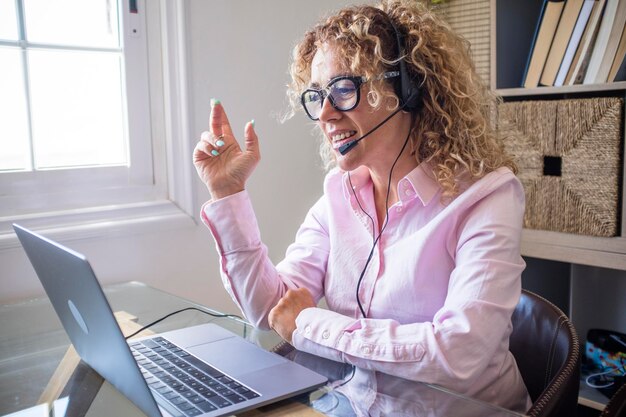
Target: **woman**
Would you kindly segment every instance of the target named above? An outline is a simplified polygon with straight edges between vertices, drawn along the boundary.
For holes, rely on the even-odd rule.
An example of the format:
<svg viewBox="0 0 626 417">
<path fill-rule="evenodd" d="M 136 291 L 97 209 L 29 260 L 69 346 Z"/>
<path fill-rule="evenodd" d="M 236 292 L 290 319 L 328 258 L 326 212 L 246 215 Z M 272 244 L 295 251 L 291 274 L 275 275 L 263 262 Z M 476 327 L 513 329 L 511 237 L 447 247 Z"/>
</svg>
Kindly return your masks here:
<svg viewBox="0 0 626 417">
<path fill-rule="evenodd" d="M 378 5 L 346 8 L 311 29 L 295 49 L 290 94 L 295 107 L 302 107 L 323 133 L 322 153 L 336 166 L 325 176 L 323 197 L 310 209 L 283 261 L 274 266 L 267 256 L 244 185 L 261 157 L 253 122 L 246 124 L 244 150 L 237 145 L 222 105 L 213 101 L 209 132 L 204 132 L 194 152 L 194 165 L 213 197 L 202 209 L 202 217 L 217 242 L 224 285 L 250 321 L 261 328 L 271 327 L 298 349 L 357 366 L 353 383 L 376 390 L 376 371 L 443 386 L 513 410 L 526 411 L 530 400 L 508 345 L 512 313 L 518 301 L 524 264 L 519 249 L 525 198 L 511 161 L 503 152 L 488 122 L 493 98 L 475 73 L 466 42 L 417 2 L 397 0 Z M 324 296 L 329 309 L 315 307 Z"/>
</svg>

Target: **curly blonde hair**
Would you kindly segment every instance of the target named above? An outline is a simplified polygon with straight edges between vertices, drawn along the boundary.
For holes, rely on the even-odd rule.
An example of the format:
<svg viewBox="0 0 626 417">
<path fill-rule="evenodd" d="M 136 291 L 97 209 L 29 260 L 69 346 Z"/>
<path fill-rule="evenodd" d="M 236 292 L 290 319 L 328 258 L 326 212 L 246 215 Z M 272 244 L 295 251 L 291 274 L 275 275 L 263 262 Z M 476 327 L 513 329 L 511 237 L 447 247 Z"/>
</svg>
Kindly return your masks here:
<svg viewBox="0 0 626 417">
<path fill-rule="evenodd" d="M 293 110 L 301 109 L 300 94 L 309 85 L 311 74 L 311 63 L 316 52 L 325 44 L 334 47 L 344 59 L 345 71 L 372 79 L 367 99 L 372 106 L 379 106 L 383 97 L 393 96 L 393 89 L 384 88 L 385 81 L 376 79 L 383 72 L 397 69 L 398 60 L 404 58 L 410 76 L 421 90 L 420 107 L 416 110 L 411 134 L 410 149 L 418 163 L 429 162 L 436 178 L 443 189 L 444 197 L 453 197 L 458 194 L 469 173 L 471 182 L 504 165 L 516 173 L 515 163 L 504 151 L 489 119 L 497 99 L 477 74 L 470 53 L 470 43 L 459 36 L 443 21 L 422 4 L 414 0 L 384 0 L 377 6 L 352 6 L 341 10 L 312 28 L 294 49 L 290 70 L 292 81 L 287 90 Z M 334 156 L 327 142 L 322 141 L 321 154 L 328 167 L 333 166 Z M 404 39 L 404 56 L 400 58 L 396 38 L 396 29 Z"/>
</svg>

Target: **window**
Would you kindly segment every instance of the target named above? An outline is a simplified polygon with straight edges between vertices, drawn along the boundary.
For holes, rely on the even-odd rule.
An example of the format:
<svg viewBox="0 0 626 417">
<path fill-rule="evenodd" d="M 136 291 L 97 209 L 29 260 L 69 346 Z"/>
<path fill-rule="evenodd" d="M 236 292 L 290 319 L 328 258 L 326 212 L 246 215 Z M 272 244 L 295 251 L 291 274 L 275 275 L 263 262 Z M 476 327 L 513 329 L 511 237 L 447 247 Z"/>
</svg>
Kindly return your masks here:
<svg viewBox="0 0 626 417">
<path fill-rule="evenodd" d="M 74 219 L 81 213 L 89 219 L 97 211 L 111 211 L 111 207 L 134 206 L 168 200 L 167 181 L 163 174 L 165 162 L 155 152 L 151 129 L 151 122 L 145 4 L 142 0 L 0 0 L 0 132 L 0 234 L 10 231 L 10 222 L 22 219 L 62 218 L 71 212 Z M 54 221 L 36 220 L 51 227 Z"/>
</svg>

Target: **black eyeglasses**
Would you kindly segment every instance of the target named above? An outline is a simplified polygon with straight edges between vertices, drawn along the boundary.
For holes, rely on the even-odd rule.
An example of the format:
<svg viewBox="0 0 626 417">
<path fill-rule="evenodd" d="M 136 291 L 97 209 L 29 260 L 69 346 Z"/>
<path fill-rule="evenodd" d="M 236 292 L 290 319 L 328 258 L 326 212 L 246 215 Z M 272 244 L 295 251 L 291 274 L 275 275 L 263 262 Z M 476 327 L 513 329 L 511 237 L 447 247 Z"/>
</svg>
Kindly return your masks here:
<svg viewBox="0 0 626 417">
<path fill-rule="evenodd" d="M 308 117 L 314 121 L 318 121 L 326 96 L 334 108 L 343 112 L 352 110 L 358 106 L 360 99 L 360 86 L 369 80 L 365 77 L 359 76 L 340 76 L 331 79 L 325 87 L 321 89 L 308 89 L 303 92 L 301 96 L 301 102 Z M 399 76 L 399 71 L 390 71 L 383 74 L 375 79 L 385 79 Z"/>
</svg>

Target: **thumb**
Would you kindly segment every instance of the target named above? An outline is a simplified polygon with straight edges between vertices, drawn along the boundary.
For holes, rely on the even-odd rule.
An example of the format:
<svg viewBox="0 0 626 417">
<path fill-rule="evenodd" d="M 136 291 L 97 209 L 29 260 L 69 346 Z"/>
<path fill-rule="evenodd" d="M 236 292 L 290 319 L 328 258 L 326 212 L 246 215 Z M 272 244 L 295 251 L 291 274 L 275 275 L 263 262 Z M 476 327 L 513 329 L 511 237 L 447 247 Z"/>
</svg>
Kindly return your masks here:
<svg viewBox="0 0 626 417">
<path fill-rule="evenodd" d="M 254 129 L 255 122 L 256 121 L 252 120 L 246 124 L 244 135 L 245 137 L 245 147 L 247 152 L 252 152 L 258 159 L 260 156 L 260 151 L 259 146 L 258 137 Z"/>
</svg>

